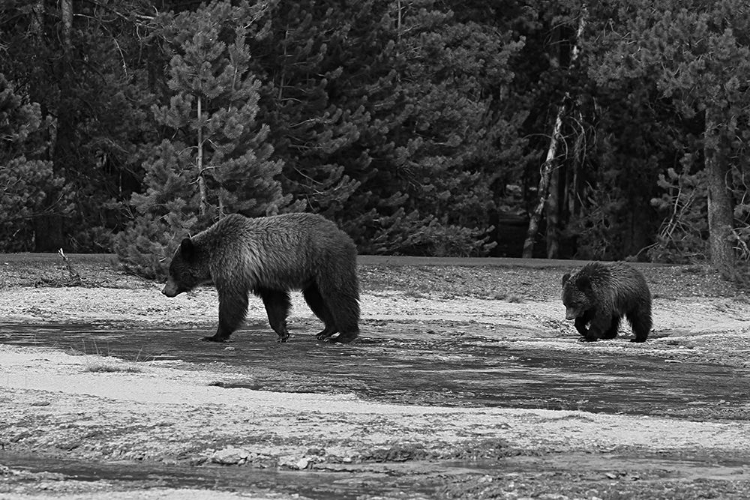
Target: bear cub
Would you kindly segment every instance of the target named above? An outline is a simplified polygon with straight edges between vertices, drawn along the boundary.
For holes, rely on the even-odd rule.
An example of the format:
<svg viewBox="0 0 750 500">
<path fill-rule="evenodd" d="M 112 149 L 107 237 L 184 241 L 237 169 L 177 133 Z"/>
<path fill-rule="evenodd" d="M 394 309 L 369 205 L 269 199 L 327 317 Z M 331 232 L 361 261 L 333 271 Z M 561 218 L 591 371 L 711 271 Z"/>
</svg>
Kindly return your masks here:
<svg viewBox="0 0 750 500">
<path fill-rule="evenodd" d="M 357 252 L 353 241 L 332 222 L 319 215 L 307 213 L 293 213 L 259 218 L 248 218 L 238 214 L 228 215 L 194 237 L 183 239 L 170 264 L 168 280 L 162 292 L 166 297 L 173 297 L 203 284 L 213 283 L 218 291 L 219 303 L 219 322 L 216 334 L 203 340 L 225 342 L 246 318 L 249 292 L 260 297 L 264 303 L 270 325 L 277 334 L 280 342 L 288 340 L 287 317 L 291 306 L 289 290 L 300 289 L 308 305 L 325 326 L 317 336 L 319 340 L 347 343 L 357 338 L 359 331 L 359 287 L 356 269 Z"/>
<path fill-rule="evenodd" d="M 622 316 L 626 316 L 636 337 L 631 342 L 645 342 L 652 328 L 651 301 L 651 294 L 645 279 L 641 273 L 628 265 L 621 263 L 604 264 L 600 263 L 589 263 L 573 275 L 565 274 L 562 279 L 562 300 L 566 308 L 566 320 L 575 320 L 575 327 L 585 341 L 595 341 L 599 339 L 611 339 L 616 337 Z"/>
</svg>

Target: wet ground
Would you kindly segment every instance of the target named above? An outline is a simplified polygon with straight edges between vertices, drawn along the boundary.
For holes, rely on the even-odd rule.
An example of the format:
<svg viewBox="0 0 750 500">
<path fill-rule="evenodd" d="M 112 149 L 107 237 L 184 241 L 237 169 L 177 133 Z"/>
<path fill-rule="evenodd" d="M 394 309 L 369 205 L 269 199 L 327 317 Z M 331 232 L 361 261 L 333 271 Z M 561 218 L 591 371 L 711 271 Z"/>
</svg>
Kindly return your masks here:
<svg viewBox="0 0 750 500">
<path fill-rule="evenodd" d="M 695 411 L 721 407 L 712 417 L 750 416 L 746 403 L 750 398 L 749 369 L 717 364 L 672 360 L 669 351 L 649 349 L 652 344 L 632 344 L 625 338 L 591 344 L 578 343 L 576 338 L 555 338 L 553 333 L 517 329 L 488 333 L 476 324 L 441 322 L 390 323 L 373 337 L 363 335 L 356 343 L 346 346 L 317 342 L 313 334 L 317 325 L 313 321 L 293 327 L 290 342 L 280 343 L 264 323 L 249 324 L 224 344 L 199 341 L 206 330 L 124 328 L 120 325 L 0 325 L 0 343 L 21 346 L 50 346 L 70 352 L 114 356 L 130 361 L 178 360 L 189 366 L 210 367 L 217 377 L 206 383 L 222 387 L 291 392 L 356 393 L 359 397 L 383 402 L 466 407 L 491 407 L 536 408 L 647 415 L 695 416 Z M 560 342 L 577 343 L 581 347 L 560 349 Z"/>
<path fill-rule="evenodd" d="M 381 402 L 463 407 L 499 407 L 559 409 L 624 414 L 747 419 L 750 392 L 749 369 L 673 358 L 671 351 L 686 347 L 669 341 L 669 332 L 663 332 L 646 344 L 629 344 L 627 337 L 588 345 L 552 330 L 496 329 L 470 322 L 430 321 L 370 322 L 362 327 L 367 332 L 354 345 L 328 345 L 315 340 L 317 322 L 301 320 L 292 325 L 290 342 L 280 344 L 265 322 L 249 323 L 226 344 L 204 343 L 200 339 L 211 332 L 203 328 L 149 328 L 116 324 L 84 325 L 78 324 L 0 325 L 0 343 L 18 346 L 47 346 L 73 353 L 113 356 L 140 364 L 169 360 L 181 368 L 208 370 L 216 376 L 205 384 L 221 387 L 290 392 L 355 393 L 361 398 Z M 247 467 L 187 466 L 132 463 L 95 463 L 72 460 L 41 461 L 33 457 L 0 452 L 0 464 L 28 474 L 29 482 L 39 482 L 39 473 L 70 481 L 106 481 L 123 487 L 189 487 L 254 493 L 271 492 L 326 499 L 385 498 L 451 498 L 474 498 L 474 483 L 492 476 L 511 485 L 521 477 L 531 484 L 542 475 L 545 484 L 586 485 L 627 478 L 636 488 L 632 496 L 604 496 L 600 498 L 649 498 L 635 491 L 648 481 L 697 479 L 704 486 L 717 480 L 725 498 L 740 498 L 750 490 L 742 486 L 737 493 L 721 488 L 750 481 L 750 460 L 746 457 L 590 454 L 498 457 L 491 461 L 429 462 L 418 457 L 381 463 L 317 466 L 315 471 L 260 470 Z M 24 474 L 15 474 L 16 487 L 24 482 Z"/>
<path fill-rule="evenodd" d="M 694 498 L 690 482 L 696 480 L 702 485 L 696 498 L 745 498 L 748 491 L 741 484 L 750 481 L 750 461 L 741 459 L 720 459 L 705 455 L 681 456 L 657 455 L 637 457 L 611 453 L 593 455 L 582 453 L 540 456 L 516 456 L 489 461 L 476 461 L 432 463 L 374 464 L 340 467 L 336 470 L 306 471 L 262 470 L 243 467 L 210 466 L 196 467 L 129 462 L 93 463 L 80 460 L 59 460 L 42 462 L 37 458 L 0 452 L 0 463 L 13 469 L 17 476 L 14 486 L 37 483 L 41 478 L 55 481 L 106 482 L 110 488 L 146 490 L 150 488 L 189 488 L 241 493 L 248 495 L 286 494 L 297 498 L 315 500 L 395 499 L 473 498 L 478 484 L 493 482 L 498 491 L 483 498 L 503 498 L 502 493 L 524 479 L 531 485 L 536 481 L 547 485 L 560 483 L 559 491 L 578 490 L 588 499 L 594 491 L 594 498 Z M 607 488 L 601 488 L 602 481 L 617 485 L 606 495 Z M 668 485 L 669 496 L 661 497 L 663 482 Z M 682 484 L 682 492 L 672 486 Z M 706 489 L 713 493 L 704 497 Z"/>
<path fill-rule="evenodd" d="M 208 466 L 197 467 L 129 462 L 97 463 L 80 460 L 50 460 L 42 462 L 37 458 L 0 452 L 0 463 L 22 474 L 28 473 L 26 481 L 30 484 L 39 480 L 39 473 L 63 481 L 99 482 L 104 481 L 127 490 L 131 487 L 140 489 L 157 488 L 180 488 L 203 489 L 215 491 L 238 491 L 259 495 L 270 492 L 294 495 L 313 500 L 354 500 L 364 495 L 394 496 L 405 490 L 412 495 L 432 496 L 440 486 L 437 474 L 419 478 L 403 474 L 388 473 L 382 467 L 377 471 L 360 470 L 358 474 L 327 472 L 252 469 L 244 467 Z M 464 472 L 463 467 L 458 463 L 451 467 L 440 467 L 441 474 Z M 23 478 L 16 482 L 23 484 Z M 479 468 L 474 465 L 473 472 Z"/>
</svg>

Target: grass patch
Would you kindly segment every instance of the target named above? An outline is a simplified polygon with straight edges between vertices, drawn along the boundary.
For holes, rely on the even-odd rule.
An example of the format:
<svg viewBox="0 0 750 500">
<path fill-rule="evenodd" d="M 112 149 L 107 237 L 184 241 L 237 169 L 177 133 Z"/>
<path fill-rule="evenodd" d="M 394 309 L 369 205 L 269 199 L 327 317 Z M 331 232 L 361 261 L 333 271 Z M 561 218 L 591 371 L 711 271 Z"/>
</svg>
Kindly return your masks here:
<svg viewBox="0 0 750 500">
<path fill-rule="evenodd" d="M 493 295 L 491 299 L 498 300 L 502 300 L 511 303 L 522 303 L 523 299 L 521 296 L 507 293 L 500 292 Z"/>
<path fill-rule="evenodd" d="M 139 373 L 143 371 L 140 367 L 133 364 L 124 362 L 115 358 L 111 359 L 103 358 L 99 358 L 95 360 L 87 362 L 84 368 L 84 372 L 99 373 L 116 373 L 120 372 L 127 373 Z"/>
<path fill-rule="evenodd" d="M 86 347 L 84 343 L 84 354 L 86 358 L 84 369 L 85 372 L 98 373 L 139 373 L 143 371 L 141 367 L 137 365 L 141 355 L 140 350 L 134 362 L 125 361 L 119 358 L 111 356 L 109 352 L 102 352 L 94 341 L 94 346 L 95 354 L 85 354 Z"/>
</svg>

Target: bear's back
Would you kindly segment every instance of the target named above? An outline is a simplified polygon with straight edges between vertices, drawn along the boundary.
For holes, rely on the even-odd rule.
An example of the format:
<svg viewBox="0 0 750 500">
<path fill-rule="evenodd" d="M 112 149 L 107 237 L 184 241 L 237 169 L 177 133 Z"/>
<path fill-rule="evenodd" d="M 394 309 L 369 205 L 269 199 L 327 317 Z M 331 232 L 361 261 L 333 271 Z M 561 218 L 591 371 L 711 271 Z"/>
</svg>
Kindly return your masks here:
<svg viewBox="0 0 750 500">
<path fill-rule="evenodd" d="M 297 288 L 306 286 L 321 269 L 332 272 L 332 262 L 349 262 L 354 266 L 356 261 L 356 247 L 350 238 L 332 222 L 317 214 L 303 213 L 292 213 L 282 215 L 254 218 L 249 218 L 236 214 L 228 215 L 195 238 L 211 255 L 211 273 L 215 281 L 223 277 L 230 280 L 281 288 L 292 287 Z"/>
<path fill-rule="evenodd" d="M 563 301 L 568 304 L 576 299 L 616 304 L 621 301 L 623 297 L 628 297 L 633 295 L 650 297 L 648 286 L 642 273 L 629 265 L 619 262 L 604 263 L 594 262 L 587 264 L 567 280 L 563 287 Z"/>
</svg>

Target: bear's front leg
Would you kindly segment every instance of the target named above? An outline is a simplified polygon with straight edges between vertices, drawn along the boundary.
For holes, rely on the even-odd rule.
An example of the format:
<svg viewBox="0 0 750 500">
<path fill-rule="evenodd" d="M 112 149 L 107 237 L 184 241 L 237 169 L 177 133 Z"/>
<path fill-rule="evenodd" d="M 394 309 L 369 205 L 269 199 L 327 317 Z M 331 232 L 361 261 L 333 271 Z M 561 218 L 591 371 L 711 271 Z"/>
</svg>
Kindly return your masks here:
<svg viewBox="0 0 750 500">
<path fill-rule="evenodd" d="M 358 330 L 352 330 L 354 331 L 340 333 L 338 337 L 325 339 L 325 341 L 333 343 L 350 343 L 358 338 L 359 332 Z"/>
<path fill-rule="evenodd" d="M 588 335 L 588 330 L 586 326 L 588 323 L 588 319 L 584 316 L 582 317 L 577 317 L 575 320 L 574 325 L 579 334 L 585 337 Z"/>
<path fill-rule="evenodd" d="M 233 330 L 232 330 L 223 322 L 220 317 L 219 325 L 216 333 L 212 336 L 203 337 L 202 340 L 209 342 L 218 342 L 220 343 L 228 341 L 229 338 Z"/>
<path fill-rule="evenodd" d="M 203 341 L 210 342 L 225 342 L 229 339 L 227 338 L 218 336 L 215 334 L 216 335 L 203 337 L 201 340 Z"/>
<path fill-rule="evenodd" d="M 604 317 L 596 316 L 591 320 L 588 332 L 585 338 L 585 342 L 593 342 L 598 340 L 604 337 L 611 327 L 611 317 Z"/>
<path fill-rule="evenodd" d="M 226 342 L 234 331 L 238 329 L 244 320 L 247 311 L 248 301 L 247 292 L 232 290 L 217 286 L 219 294 L 219 322 L 216 334 L 212 336 L 203 338 L 204 341 L 217 342 Z"/>
<path fill-rule="evenodd" d="M 316 335 L 316 339 L 319 340 L 323 340 L 323 341 L 328 339 L 338 332 L 338 330 L 334 327 L 330 325 L 326 324 L 323 330 Z"/>
</svg>

